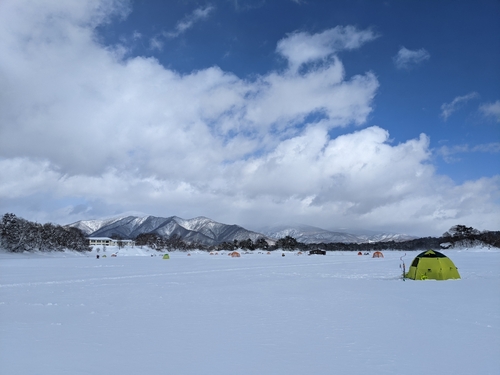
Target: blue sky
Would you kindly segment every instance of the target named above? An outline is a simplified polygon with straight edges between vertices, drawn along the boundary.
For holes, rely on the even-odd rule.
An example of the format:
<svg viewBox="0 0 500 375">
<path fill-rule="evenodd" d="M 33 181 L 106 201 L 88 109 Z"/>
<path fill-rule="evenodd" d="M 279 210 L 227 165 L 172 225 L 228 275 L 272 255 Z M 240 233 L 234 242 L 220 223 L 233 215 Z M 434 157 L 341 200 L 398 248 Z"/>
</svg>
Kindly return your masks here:
<svg viewBox="0 0 500 375">
<path fill-rule="evenodd" d="M 219 221 L 254 227 L 289 222 L 309 224 L 328 229 L 343 227 L 405 232 L 419 235 L 440 233 L 459 222 L 482 229 L 497 229 L 499 225 L 500 79 L 500 3 L 496 1 L 195 1 L 138 1 L 98 0 L 59 4 L 47 0 L 29 8 L 23 0 L 0 3 L 0 63 L 0 81 L 6 89 L 0 99 L 0 182 L 0 211 L 13 212 L 28 219 L 65 223 L 133 211 L 160 216 L 207 216 Z"/>
</svg>

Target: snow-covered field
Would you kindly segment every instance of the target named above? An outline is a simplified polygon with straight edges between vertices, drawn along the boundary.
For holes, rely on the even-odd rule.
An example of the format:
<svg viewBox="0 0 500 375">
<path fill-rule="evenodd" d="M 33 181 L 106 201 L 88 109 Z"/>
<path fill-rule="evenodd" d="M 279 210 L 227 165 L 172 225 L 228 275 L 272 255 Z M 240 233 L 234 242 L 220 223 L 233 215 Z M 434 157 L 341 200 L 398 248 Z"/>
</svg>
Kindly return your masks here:
<svg viewBox="0 0 500 375">
<path fill-rule="evenodd" d="M 119 252 L 118 256 L 96 259 L 95 253 L 83 255 L 64 253 L 18 255 L 1 253 L 0 258 L 0 373 L 5 374 L 47 375 L 112 374 L 214 374 L 218 375 L 259 374 L 419 374 L 500 374 L 500 252 L 486 249 L 470 249 L 445 251 L 459 269 L 462 279 L 445 281 L 401 281 L 400 252 L 384 252 L 385 258 L 377 259 L 348 252 L 334 252 L 324 256 L 296 255 L 292 253 L 244 254 L 239 258 L 196 252 L 191 253 L 173 252 L 169 261 L 142 249 L 126 249 Z M 407 267 L 419 252 L 409 252 L 404 259 Z"/>
</svg>

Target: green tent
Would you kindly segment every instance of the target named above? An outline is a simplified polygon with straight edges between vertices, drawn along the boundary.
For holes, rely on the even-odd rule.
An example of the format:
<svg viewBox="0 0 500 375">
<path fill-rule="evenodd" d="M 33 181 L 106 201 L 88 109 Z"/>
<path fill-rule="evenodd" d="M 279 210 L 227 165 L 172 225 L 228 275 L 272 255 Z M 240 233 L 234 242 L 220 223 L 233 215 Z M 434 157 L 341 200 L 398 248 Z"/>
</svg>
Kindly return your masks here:
<svg viewBox="0 0 500 375">
<path fill-rule="evenodd" d="M 413 261 L 405 277 L 409 279 L 419 280 L 432 279 L 439 280 L 456 279 L 460 279 L 460 276 L 456 266 L 454 264 L 447 256 L 437 251 L 431 250 L 427 250 L 427 251 L 420 253 Z"/>
<path fill-rule="evenodd" d="M 163 259 L 169 259 L 169 254 L 164 254 Z"/>
</svg>

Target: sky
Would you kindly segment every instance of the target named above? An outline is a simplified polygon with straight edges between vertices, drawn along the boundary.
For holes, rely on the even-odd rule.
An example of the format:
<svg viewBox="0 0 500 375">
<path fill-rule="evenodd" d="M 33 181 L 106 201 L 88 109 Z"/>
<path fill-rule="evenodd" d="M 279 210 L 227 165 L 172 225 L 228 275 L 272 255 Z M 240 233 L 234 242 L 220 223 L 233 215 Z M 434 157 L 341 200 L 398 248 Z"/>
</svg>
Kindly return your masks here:
<svg viewBox="0 0 500 375">
<path fill-rule="evenodd" d="M 160 1 L 90 0 L 86 1 L 26 0 L 2 0 L 0 8 L 0 213 L 11 212 L 32 221 L 66 224 L 85 219 L 97 219 L 129 213 L 190 218 L 201 216 L 251 229 L 280 224 L 306 224 L 328 229 L 359 229 L 405 233 L 420 236 L 439 235 L 457 223 L 483 230 L 500 230 L 500 3 L 496 1 L 320 1 L 282 0 Z"/>
</svg>

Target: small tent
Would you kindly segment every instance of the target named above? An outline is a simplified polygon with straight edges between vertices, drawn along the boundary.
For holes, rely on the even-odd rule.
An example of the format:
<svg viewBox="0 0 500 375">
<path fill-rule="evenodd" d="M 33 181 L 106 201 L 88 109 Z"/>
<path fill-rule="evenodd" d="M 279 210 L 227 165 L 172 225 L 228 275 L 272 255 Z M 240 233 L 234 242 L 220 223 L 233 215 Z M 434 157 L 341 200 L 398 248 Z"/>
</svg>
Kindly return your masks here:
<svg viewBox="0 0 500 375">
<path fill-rule="evenodd" d="M 163 259 L 170 259 L 169 254 L 164 254 L 163 257 Z"/>
<path fill-rule="evenodd" d="M 378 251 L 376 251 L 374 252 L 372 257 L 375 258 L 382 258 L 384 257 L 382 252 Z"/>
<path fill-rule="evenodd" d="M 451 260 L 451 259 L 439 252 L 434 250 L 427 250 L 427 251 L 420 253 L 413 261 L 405 277 L 409 279 L 419 280 L 432 279 L 438 280 L 457 279 L 461 279 L 457 268 Z"/>
<path fill-rule="evenodd" d="M 363 252 L 358 252 L 357 254 L 358 256 L 363 254 L 361 253 Z"/>
<path fill-rule="evenodd" d="M 229 254 L 231 257 L 240 257 L 240 253 L 239 253 L 235 251 Z"/>
</svg>

